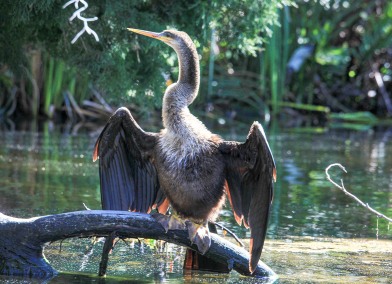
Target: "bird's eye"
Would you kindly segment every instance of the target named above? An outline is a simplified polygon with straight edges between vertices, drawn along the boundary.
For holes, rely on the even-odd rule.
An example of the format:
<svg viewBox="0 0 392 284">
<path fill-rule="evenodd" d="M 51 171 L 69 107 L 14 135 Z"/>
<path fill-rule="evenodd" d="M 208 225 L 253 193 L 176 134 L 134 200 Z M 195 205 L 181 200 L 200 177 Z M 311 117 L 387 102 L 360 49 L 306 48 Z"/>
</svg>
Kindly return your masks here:
<svg viewBox="0 0 392 284">
<path fill-rule="evenodd" d="M 169 38 L 173 38 L 173 37 L 172 33 L 165 31 L 165 33 L 164 31 L 162 35 Z"/>
</svg>

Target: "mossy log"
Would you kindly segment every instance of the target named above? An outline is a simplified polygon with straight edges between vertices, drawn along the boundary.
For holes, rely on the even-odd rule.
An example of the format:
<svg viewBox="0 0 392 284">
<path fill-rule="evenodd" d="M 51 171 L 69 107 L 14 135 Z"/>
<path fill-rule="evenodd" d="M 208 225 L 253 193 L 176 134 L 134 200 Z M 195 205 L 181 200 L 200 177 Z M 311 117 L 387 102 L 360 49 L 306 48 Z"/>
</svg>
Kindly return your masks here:
<svg viewBox="0 0 392 284">
<path fill-rule="evenodd" d="M 96 210 L 87 210 L 23 219 L 11 217 L 0 213 L 0 274 L 7 275 L 15 275 L 27 277 L 50 278 L 58 273 L 45 259 L 43 250 L 46 243 L 74 237 L 108 236 L 114 232 L 119 238 L 145 238 L 162 240 L 191 248 L 197 252 L 197 247 L 191 244 L 186 230 L 170 230 L 166 232 L 160 224 L 149 214 L 135 213 L 120 211 Z M 246 250 L 216 235 L 211 233 L 211 246 L 205 256 L 221 263 L 227 264 L 229 268 L 235 270 L 244 275 L 249 275 L 248 265 L 249 255 Z M 276 278 L 275 274 L 267 265 L 260 261 L 256 270 L 252 276 L 264 278 Z"/>
</svg>

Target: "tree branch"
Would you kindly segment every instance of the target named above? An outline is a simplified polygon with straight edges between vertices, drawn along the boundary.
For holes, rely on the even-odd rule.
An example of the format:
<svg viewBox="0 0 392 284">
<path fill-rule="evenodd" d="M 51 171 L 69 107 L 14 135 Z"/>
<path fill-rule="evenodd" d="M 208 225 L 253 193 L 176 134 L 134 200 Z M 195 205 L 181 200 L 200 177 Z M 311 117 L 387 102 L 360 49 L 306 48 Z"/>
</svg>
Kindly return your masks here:
<svg viewBox="0 0 392 284">
<path fill-rule="evenodd" d="M 99 37 L 98 37 L 97 33 L 88 26 L 88 22 L 94 21 L 98 20 L 98 17 L 88 18 L 81 16 L 81 13 L 84 11 L 88 8 L 88 4 L 86 1 L 82 0 L 70 0 L 65 4 L 63 5 L 63 9 L 72 4 L 74 4 L 75 8 L 77 9 L 69 19 L 70 22 L 77 18 L 82 21 L 84 25 L 82 30 L 79 31 L 79 32 L 74 38 L 71 42 L 73 45 L 81 35 L 85 32 L 86 32 L 91 35 L 92 34 L 97 42 L 99 41 Z M 79 8 L 79 2 L 83 5 L 85 5 L 83 7 Z"/>
<path fill-rule="evenodd" d="M 46 261 L 43 255 L 43 250 L 45 243 L 75 237 L 109 236 L 114 232 L 119 238 L 142 238 L 157 239 L 166 241 L 191 248 L 197 252 L 197 247 L 189 242 L 187 230 L 170 230 L 166 233 L 162 226 L 150 215 L 146 214 L 121 211 L 95 210 L 88 210 L 24 219 L 14 218 L 0 213 L 0 274 L 11 275 L 20 275 L 32 277 L 49 278 L 58 273 Z M 239 247 L 211 232 L 211 246 L 204 256 L 221 263 L 227 264 L 229 269 L 233 269 L 244 275 L 250 275 L 248 268 L 249 254 L 244 248 Z M 260 261 L 256 270 L 252 276 L 263 278 L 273 279 L 277 276 L 267 265 Z"/>
<path fill-rule="evenodd" d="M 341 190 L 348 196 L 353 199 L 358 203 L 373 213 L 377 215 L 377 217 L 382 218 L 392 223 L 392 219 L 381 213 L 369 206 L 369 204 L 362 201 L 357 197 L 351 193 L 347 191 L 345 187 L 344 186 L 343 179 L 341 179 L 341 185 L 338 184 L 334 181 L 333 181 L 328 172 L 331 167 L 337 166 L 342 169 L 346 174 L 347 172 L 345 169 L 342 165 L 338 163 L 336 163 L 329 165 L 325 170 L 327 179 L 334 185 Z"/>
</svg>

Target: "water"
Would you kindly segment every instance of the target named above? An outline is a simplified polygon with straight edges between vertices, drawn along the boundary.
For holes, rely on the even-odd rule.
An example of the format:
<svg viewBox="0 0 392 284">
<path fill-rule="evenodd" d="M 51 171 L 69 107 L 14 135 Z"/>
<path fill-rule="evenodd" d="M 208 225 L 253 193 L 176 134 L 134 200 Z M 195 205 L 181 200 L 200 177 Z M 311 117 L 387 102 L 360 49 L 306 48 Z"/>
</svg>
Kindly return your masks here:
<svg viewBox="0 0 392 284">
<path fill-rule="evenodd" d="M 314 282 L 368 282 L 387 283 L 392 279 L 392 226 L 387 221 L 379 219 L 330 184 L 325 177 L 325 168 L 330 164 L 338 162 L 345 166 L 348 172 L 344 174 L 336 167 L 329 172 L 336 182 L 343 178 L 346 189 L 377 210 L 392 217 L 392 162 L 391 129 L 361 131 L 325 130 L 319 132 L 305 133 L 292 130 L 277 131 L 267 130 L 277 166 L 278 175 L 266 244 L 262 259 L 279 274 L 281 283 Z M 2 145 L 0 152 L 0 212 L 16 217 L 29 217 L 84 209 L 83 203 L 91 209 L 100 209 L 98 165 L 90 160 L 97 133 L 82 131 L 77 135 L 66 134 L 60 129 L 50 130 L 46 128 L 41 131 L 0 131 Z M 108 276 L 104 279 L 96 277 L 102 244 L 99 239 L 94 243 L 89 239 L 71 239 L 61 243 L 57 242 L 47 247 L 44 253 L 53 266 L 63 273 L 48 282 L 53 283 L 118 283 L 165 282 L 182 283 L 191 281 L 197 283 L 249 283 L 249 278 L 244 278 L 234 271 L 228 275 L 197 272 L 185 276 L 182 271 L 183 249 L 171 244 L 160 250 L 156 249 L 160 243 L 149 241 L 120 242 L 110 257 Z M 250 237 L 246 229 L 238 227 L 233 220 L 230 209 L 226 208 L 222 213 L 219 221 L 243 238 Z M 219 130 L 227 140 L 244 140 L 248 129 Z M 19 281 L 3 277 L 0 280 Z"/>
</svg>

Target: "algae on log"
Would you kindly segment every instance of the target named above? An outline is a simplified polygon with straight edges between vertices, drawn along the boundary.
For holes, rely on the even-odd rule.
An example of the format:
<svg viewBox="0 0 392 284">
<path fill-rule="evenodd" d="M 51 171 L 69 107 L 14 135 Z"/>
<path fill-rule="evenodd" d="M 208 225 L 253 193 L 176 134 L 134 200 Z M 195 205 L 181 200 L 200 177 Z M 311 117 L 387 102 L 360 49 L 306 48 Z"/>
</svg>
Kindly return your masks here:
<svg viewBox="0 0 392 284">
<path fill-rule="evenodd" d="M 116 236 L 123 238 L 145 238 L 162 240 L 191 248 L 197 252 L 197 247 L 189 242 L 187 230 L 170 230 L 166 232 L 160 224 L 149 214 L 127 212 L 123 211 L 93 210 L 87 210 L 23 219 L 10 217 L 0 213 L 0 274 L 44 278 L 49 278 L 57 274 L 56 270 L 52 268 L 43 255 L 43 249 L 46 243 L 73 237 L 107 236 L 116 231 Z M 205 256 L 223 264 L 227 264 L 230 270 L 233 269 L 244 275 L 250 275 L 248 268 L 249 254 L 246 250 L 222 238 L 215 234 L 211 233 L 211 246 Z M 258 266 L 252 276 L 271 279 L 276 278 L 276 274 L 260 260 Z"/>
</svg>

